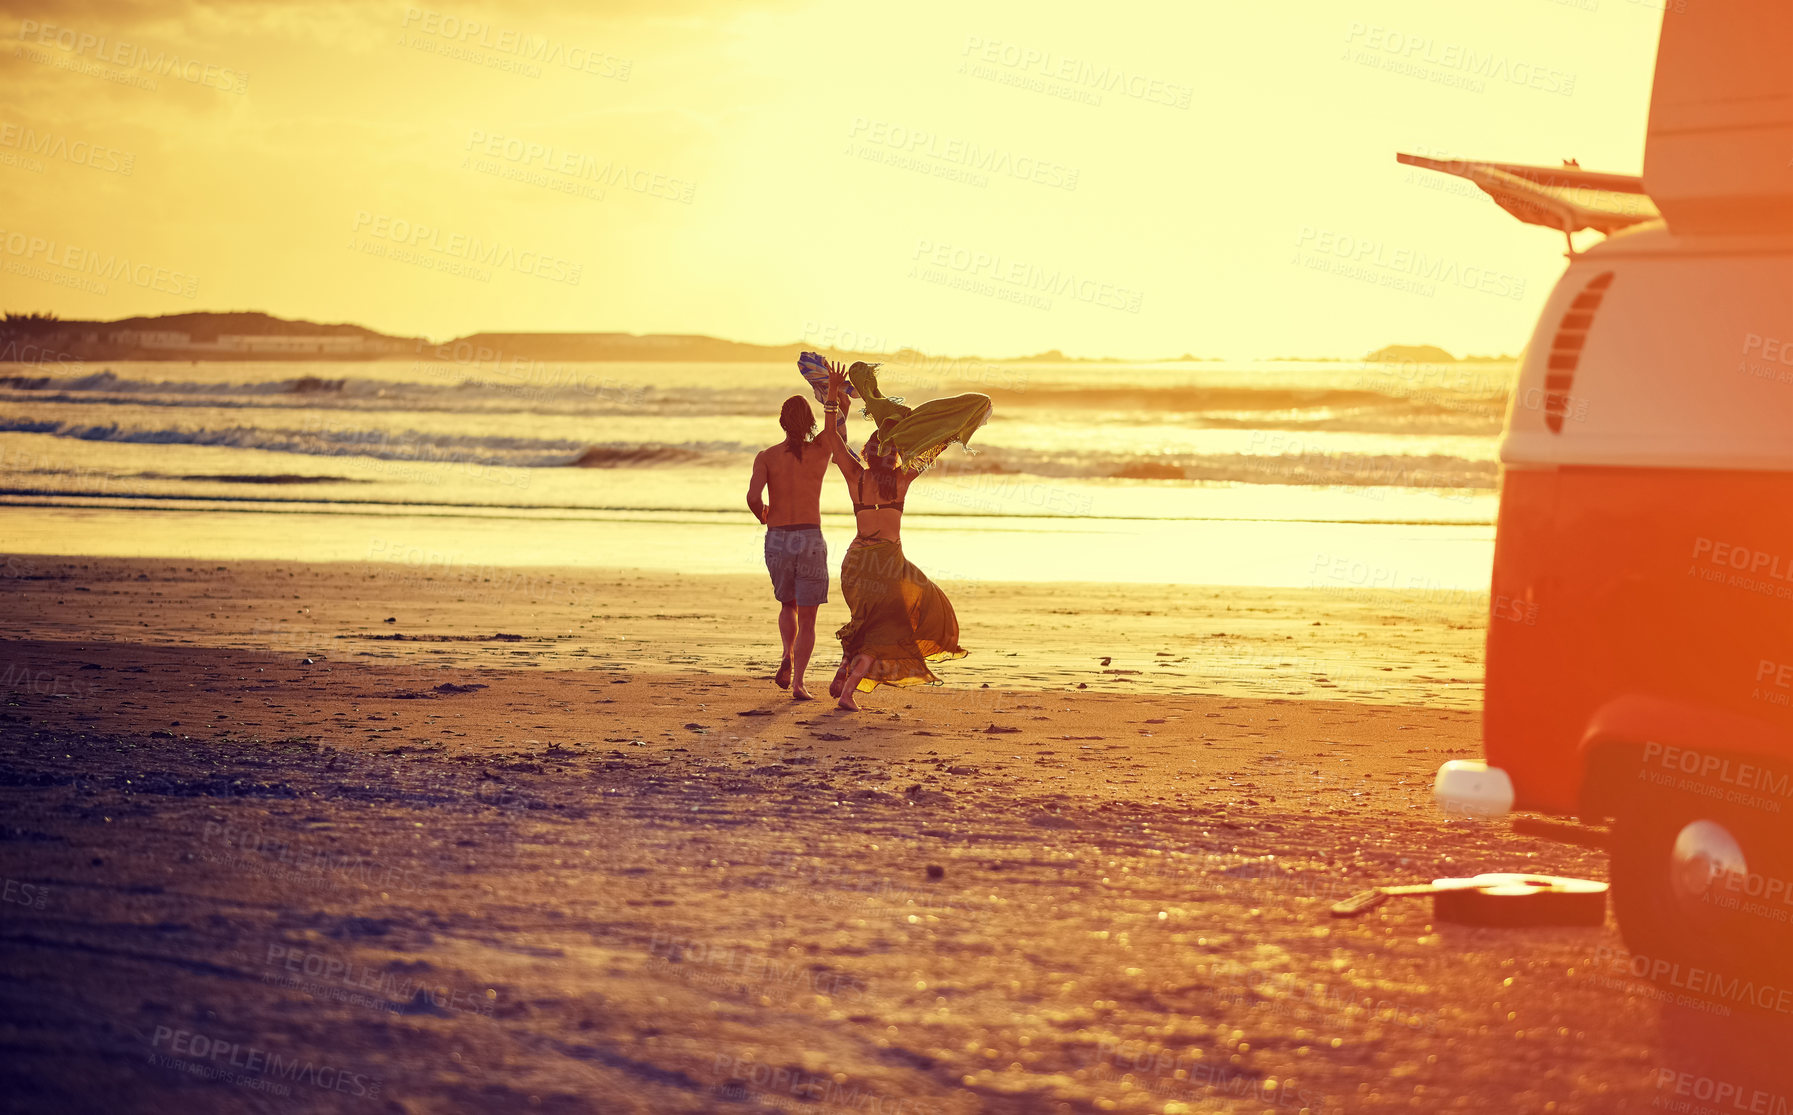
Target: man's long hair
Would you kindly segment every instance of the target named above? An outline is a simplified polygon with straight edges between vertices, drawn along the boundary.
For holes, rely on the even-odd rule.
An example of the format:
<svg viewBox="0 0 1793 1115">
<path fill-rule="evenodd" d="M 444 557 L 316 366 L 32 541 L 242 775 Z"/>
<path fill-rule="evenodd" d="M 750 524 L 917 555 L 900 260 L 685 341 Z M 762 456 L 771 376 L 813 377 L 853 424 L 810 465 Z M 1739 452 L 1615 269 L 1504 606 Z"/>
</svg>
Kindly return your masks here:
<svg viewBox="0 0 1793 1115">
<path fill-rule="evenodd" d="M 815 423 L 813 411 L 807 401 L 801 395 L 793 395 L 784 402 L 780 416 L 780 425 L 786 435 L 784 449 L 801 459 L 805 449 L 815 433 Z"/>
<path fill-rule="evenodd" d="M 898 492 L 898 454 L 892 449 L 887 451 L 874 433 L 866 442 L 864 448 L 864 459 L 867 473 L 877 481 L 880 502 L 887 502 L 895 499 Z"/>
</svg>

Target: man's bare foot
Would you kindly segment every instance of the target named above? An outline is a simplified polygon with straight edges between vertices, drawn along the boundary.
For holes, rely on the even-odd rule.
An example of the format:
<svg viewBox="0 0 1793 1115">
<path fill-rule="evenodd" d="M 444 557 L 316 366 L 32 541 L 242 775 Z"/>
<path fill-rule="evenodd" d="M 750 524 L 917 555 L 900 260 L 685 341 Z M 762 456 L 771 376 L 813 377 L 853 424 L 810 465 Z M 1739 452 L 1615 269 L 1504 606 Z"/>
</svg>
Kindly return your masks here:
<svg viewBox="0 0 1793 1115">
<path fill-rule="evenodd" d="M 799 683 L 792 686 L 791 695 L 793 701 L 808 701 L 814 699 L 803 684 Z"/>
<path fill-rule="evenodd" d="M 792 667 L 792 660 L 786 656 L 782 661 L 780 666 L 774 678 L 775 683 L 781 688 L 789 688 L 791 683 Z"/>
</svg>

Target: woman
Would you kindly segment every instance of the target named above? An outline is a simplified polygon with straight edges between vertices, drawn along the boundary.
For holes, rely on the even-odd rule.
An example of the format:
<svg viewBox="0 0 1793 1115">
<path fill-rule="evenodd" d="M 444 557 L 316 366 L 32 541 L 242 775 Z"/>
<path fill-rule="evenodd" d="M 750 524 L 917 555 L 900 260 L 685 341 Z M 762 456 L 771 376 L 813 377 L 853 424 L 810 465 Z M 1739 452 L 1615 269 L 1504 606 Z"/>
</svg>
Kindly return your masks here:
<svg viewBox="0 0 1793 1115">
<path fill-rule="evenodd" d="M 911 481 L 953 440 L 963 444 L 990 415 L 990 401 L 981 394 L 934 401 L 914 410 L 877 394 L 874 366 L 856 362 L 847 372 L 830 363 L 827 413 L 819 440 L 826 443 L 850 490 L 858 529 L 841 567 L 841 590 L 851 610 L 851 621 L 839 630 L 844 659 L 829 689 L 842 709 L 857 710 L 854 692 L 869 692 L 879 685 L 940 684 L 927 663 L 966 656 L 959 644 L 957 618 L 946 595 L 902 555 L 900 529 L 904 503 Z M 849 452 L 838 417 L 844 411 L 848 376 L 880 429 L 866 441 L 863 465 Z"/>
</svg>

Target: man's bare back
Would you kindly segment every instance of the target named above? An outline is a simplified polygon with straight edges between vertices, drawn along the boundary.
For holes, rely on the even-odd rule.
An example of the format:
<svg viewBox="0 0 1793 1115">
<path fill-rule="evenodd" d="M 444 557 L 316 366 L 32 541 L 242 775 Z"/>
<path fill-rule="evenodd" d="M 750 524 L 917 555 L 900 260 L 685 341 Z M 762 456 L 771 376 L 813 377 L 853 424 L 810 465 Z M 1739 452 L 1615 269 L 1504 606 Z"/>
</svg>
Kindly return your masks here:
<svg viewBox="0 0 1793 1115">
<path fill-rule="evenodd" d="M 803 446 L 801 458 L 790 452 L 782 442 L 760 452 L 755 459 L 751 491 L 757 493 L 762 483 L 770 490 L 763 522 L 770 527 L 820 523 L 819 498 L 831 458 L 826 448 L 813 442 Z"/>
</svg>

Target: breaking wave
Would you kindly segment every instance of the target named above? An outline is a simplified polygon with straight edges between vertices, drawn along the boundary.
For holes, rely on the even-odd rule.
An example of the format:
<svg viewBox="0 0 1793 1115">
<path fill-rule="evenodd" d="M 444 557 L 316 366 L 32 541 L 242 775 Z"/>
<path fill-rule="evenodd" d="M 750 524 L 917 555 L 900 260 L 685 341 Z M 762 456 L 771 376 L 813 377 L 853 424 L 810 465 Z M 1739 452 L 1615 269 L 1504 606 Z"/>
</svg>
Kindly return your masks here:
<svg viewBox="0 0 1793 1115">
<path fill-rule="evenodd" d="M 730 441 L 696 441 L 666 444 L 625 441 L 590 442 L 567 439 L 346 428 L 336 424 L 294 428 L 238 426 L 216 429 L 152 427 L 15 419 L 0 421 L 0 433 L 32 433 L 85 441 L 148 445 L 218 446 L 328 457 L 364 457 L 379 460 L 447 462 L 518 468 L 651 468 L 673 466 L 743 467 L 762 446 Z M 1176 480 L 1219 483 L 1421 487 L 1491 489 L 1498 485 L 1495 462 L 1445 455 L 1328 452 L 1273 455 L 1179 453 L 1132 454 L 1114 450 L 1051 451 L 984 447 L 943 459 L 933 472 L 935 476 L 1024 474 L 1044 477 L 1137 480 Z"/>
</svg>

